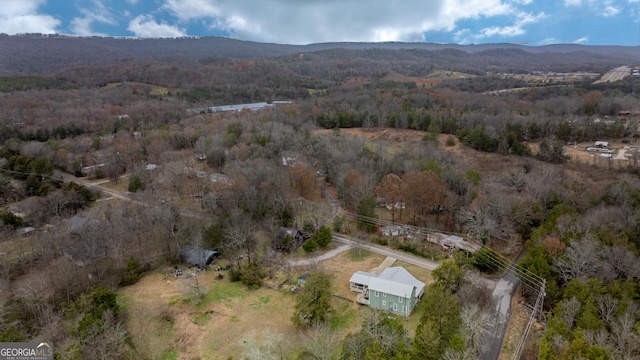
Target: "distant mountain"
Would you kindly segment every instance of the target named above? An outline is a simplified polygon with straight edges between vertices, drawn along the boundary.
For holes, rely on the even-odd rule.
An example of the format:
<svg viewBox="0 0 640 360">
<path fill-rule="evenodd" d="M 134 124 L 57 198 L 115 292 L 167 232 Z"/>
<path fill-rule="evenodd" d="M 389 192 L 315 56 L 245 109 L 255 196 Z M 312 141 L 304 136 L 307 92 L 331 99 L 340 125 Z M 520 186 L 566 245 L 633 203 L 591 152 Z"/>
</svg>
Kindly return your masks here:
<svg viewBox="0 0 640 360">
<path fill-rule="evenodd" d="M 177 60 L 224 59 L 244 59 L 272 57 L 331 49 L 361 50 L 368 49 L 378 49 L 399 50 L 403 49 L 436 50 L 452 49 L 471 54 L 483 53 L 487 56 L 515 56 L 516 53 L 490 53 L 495 50 L 519 50 L 520 57 L 529 53 L 555 53 L 564 54 L 577 52 L 595 54 L 619 61 L 635 62 L 640 60 L 640 47 L 608 46 L 589 46 L 570 44 L 563 45 L 527 46 L 506 43 L 500 44 L 459 45 L 455 44 L 386 42 L 376 43 L 347 43 L 343 42 L 302 45 L 289 45 L 243 41 L 220 37 L 195 37 L 168 39 L 115 38 L 105 37 L 73 37 L 69 36 L 32 34 L 11 36 L 0 33 L 0 75 L 46 74 L 61 67 L 76 64 L 94 64 L 129 59 Z"/>
</svg>

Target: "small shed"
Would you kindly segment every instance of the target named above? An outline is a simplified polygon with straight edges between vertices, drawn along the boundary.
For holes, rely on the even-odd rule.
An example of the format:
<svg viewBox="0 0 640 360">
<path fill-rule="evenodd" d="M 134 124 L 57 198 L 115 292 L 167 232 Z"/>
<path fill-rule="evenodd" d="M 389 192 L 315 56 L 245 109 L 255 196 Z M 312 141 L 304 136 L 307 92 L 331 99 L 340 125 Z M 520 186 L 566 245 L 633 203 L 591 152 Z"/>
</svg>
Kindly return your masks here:
<svg viewBox="0 0 640 360">
<path fill-rule="evenodd" d="M 307 278 L 310 276 L 310 273 L 307 272 L 298 277 L 297 281 L 297 285 L 300 287 L 304 287 L 304 286 L 306 283 Z"/>
<path fill-rule="evenodd" d="M 210 264 L 215 260 L 219 258 L 220 256 L 219 252 L 212 250 L 189 245 L 185 245 L 179 248 L 178 255 L 178 261 L 194 266 L 199 266 L 197 267 L 203 268 Z"/>
</svg>

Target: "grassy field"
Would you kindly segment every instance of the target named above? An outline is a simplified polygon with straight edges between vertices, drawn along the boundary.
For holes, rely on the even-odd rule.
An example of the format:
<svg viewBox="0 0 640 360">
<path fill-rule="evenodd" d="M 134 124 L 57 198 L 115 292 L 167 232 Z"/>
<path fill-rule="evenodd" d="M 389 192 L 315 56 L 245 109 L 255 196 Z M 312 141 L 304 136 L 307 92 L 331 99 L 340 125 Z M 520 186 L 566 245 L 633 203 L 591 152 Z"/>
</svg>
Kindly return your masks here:
<svg viewBox="0 0 640 360">
<path fill-rule="evenodd" d="M 217 359 L 237 358 L 242 354 L 244 342 L 262 336 L 266 332 L 281 335 L 283 351 L 288 354 L 299 354 L 303 348 L 302 332 L 292 326 L 291 317 L 294 310 L 295 296 L 288 287 L 278 290 L 263 288 L 250 290 L 238 283 L 232 283 L 227 279 L 215 280 L 216 273 L 212 271 L 198 274 L 198 283 L 204 295 L 200 302 L 194 301 L 193 280 L 179 279 L 164 276 L 161 271 L 154 271 L 135 284 L 121 289 L 119 300 L 126 312 L 128 330 L 132 333 L 132 342 L 142 356 L 155 359 L 186 359 L 190 358 Z M 349 290 L 348 280 L 356 270 L 368 271 L 376 267 L 384 260 L 383 256 L 364 251 L 350 250 L 317 264 L 320 269 L 333 275 L 333 307 L 335 311 L 330 323 L 341 337 L 359 330 L 363 315 L 367 307 L 355 303 L 355 294 Z M 423 282 L 430 283 L 432 279 L 429 271 L 408 264 L 396 263 L 405 267 Z M 410 333 L 414 332 L 420 316 L 416 313 L 406 321 Z M 312 270 L 312 266 L 308 268 L 295 268 L 292 273 L 297 274 Z"/>
<path fill-rule="evenodd" d="M 136 82 L 129 82 L 125 83 L 119 82 L 113 82 L 115 83 L 110 83 L 105 86 L 106 89 L 112 88 L 116 88 L 122 86 L 132 86 L 138 88 L 150 88 L 149 95 L 163 96 L 168 95 L 168 89 L 165 87 L 154 85 Z"/>
</svg>

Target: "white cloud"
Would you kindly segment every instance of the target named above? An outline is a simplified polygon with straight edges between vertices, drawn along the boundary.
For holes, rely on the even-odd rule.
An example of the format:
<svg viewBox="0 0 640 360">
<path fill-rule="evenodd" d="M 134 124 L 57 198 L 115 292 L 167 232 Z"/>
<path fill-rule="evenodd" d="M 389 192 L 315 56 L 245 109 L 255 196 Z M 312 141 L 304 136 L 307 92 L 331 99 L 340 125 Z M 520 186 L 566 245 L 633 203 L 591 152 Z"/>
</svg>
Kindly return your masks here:
<svg viewBox="0 0 640 360">
<path fill-rule="evenodd" d="M 167 0 L 165 4 L 161 7 L 168 10 L 175 14 L 180 20 L 188 20 L 196 18 L 211 17 L 216 17 L 221 15 L 221 11 L 219 7 L 215 5 L 215 1 L 203 0 Z"/>
<path fill-rule="evenodd" d="M 158 23 L 151 15 L 141 15 L 131 20 L 127 29 L 139 37 L 160 38 L 169 38 L 186 36 L 185 32 L 177 27 L 164 23 Z"/>
<path fill-rule="evenodd" d="M 116 18 L 110 10 L 99 0 L 94 0 L 92 8 L 83 8 L 79 11 L 84 15 L 81 17 L 76 17 L 72 19 L 70 24 L 71 30 L 74 34 L 82 36 L 91 36 L 95 35 L 106 36 L 107 34 L 98 33 L 93 31 L 92 28 L 93 23 L 95 22 L 113 25 L 117 24 Z"/>
<path fill-rule="evenodd" d="M 44 4 L 47 0 L 3 0 L 0 6 L 0 33 L 14 34 L 21 33 L 57 33 L 56 28 L 60 25 L 60 21 L 52 16 L 38 13 L 39 7 Z"/>
<path fill-rule="evenodd" d="M 547 17 L 544 13 L 533 14 L 522 12 L 517 12 L 513 15 L 517 18 L 513 24 L 505 26 L 492 26 L 484 28 L 478 33 L 473 34 L 470 30 L 466 29 L 459 31 L 454 34 L 454 39 L 460 43 L 473 43 L 495 37 L 506 38 L 522 35 L 526 33 L 525 26 L 536 23 Z"/>
<path fill-rule="evenodd" d="M 401 3 L 387 0 L 367 0 L 365 5 L 359 0 L 209 0 L 165 0 L 162 9 L 168 11 L 183 24 L 197 20 L 202 21 L 212 29 L 227 31 L 233 37 L 241 39 L 268 42 L 284 42 L 301 44 L 315 42 L 338 41 L 424 41 L 424 33 L 430 31 L 452 31 L 460 21 L 467 19 L 476 19 L 507 15 L 514 11 L 513 6 L 530 3 L 530 0 L 518 0 L 510 3 L 505 0 L 406 0 Z"/>
<path fill-rule="evenodd" d="M 138 2 L 138 0 L 126 0 L 128 3 L 133 4 L 137 4 Z"/>
<path fill-rule="evenodd" d="M 578 44 L 583 44 L 588 42 L 589 41 L 589 37 L 587 36 L 583 36 L 585 37 L 582 37 L 574 41 L 573 43 Z"/>
<path fill-rule="evenodd" d="M 519 13 L 517 21 L 513 25 L 500 27 L 495 26 L 493 27 L 486 28 L 481 31 L 481 37 L 487 37 L 500 36 L 504 37 L 515 36 L 521 35 L 525 33 L 524 26 L 537 22 L 545 18 L 545 14 L 541 13 L 536 15 L 525 13 Z"/>
<path fill-rule="evenodd" d="M 564 0 L 564 5 L 568 7 L 573 6 L 578 7 L 584 5 L 592 12 L 604 17 L 611 17 L 617 15 L 622 12 L 622 8 L 616 4 L 616 0 Z M 640 2 L 640 0 L 627 0 L 627 2 L 631 4 Z"/>
<path fill-rule="evenodd" d="M 602 10 L 600 14 L 605 17 L 609 17 L 614 16 L 620 13 L 621 9 L 617 7 L 610 5 L 608 6 L 607 6 Z"/>
<path fill-rule="evenodd" d="M 537 42 L 535 45 L 539 45 L 539 46 L 552 44 L 556 44 L 560 42 L 559 39 L 558 39 L 554 37 L 549 37 Z"/>
</svg>

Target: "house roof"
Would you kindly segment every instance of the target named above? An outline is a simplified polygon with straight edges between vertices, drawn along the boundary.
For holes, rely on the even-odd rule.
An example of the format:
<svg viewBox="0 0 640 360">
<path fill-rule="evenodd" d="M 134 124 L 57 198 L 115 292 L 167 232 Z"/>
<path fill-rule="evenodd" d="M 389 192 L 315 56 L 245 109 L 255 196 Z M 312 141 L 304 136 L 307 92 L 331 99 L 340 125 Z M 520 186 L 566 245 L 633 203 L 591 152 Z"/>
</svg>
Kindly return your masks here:
<svg viewBox="0 0 640 360">
<path fill-rule="evenodd" d="M 377 278 L 391 281 L 400 284 L 409 285 L 416 288 L 416 296 L 422 293 L 426 284 L 418 280 L 406 270 L 402 267 L 389 267 L 384 270 Z M 390 293 L 396 295 L 403 296 L 403 294 Z M 373 285 L 369 285 L 370 289 Z"/>
<path fill-rule="evenodd" d="M 284 238 L 284 236 L 288 235 L 294 238 L 299 234 L 299 230 L 297 229 L 282 227 L 281 227 L 278 232 L 276 236 L 276 238 L 280 239 Z"/>
<path fill-rule="evenodd" d="M 410 298 L 415 287 L 415 295 L 420 296 L 424 290 L 425 284 L 417 279 L 402 267 L 390 267 L 383 270 L 380 275 L 362 271 L 356 271 L 349 280 L 350 282 L 368 286 L 369 290 L 378 291 L 393 295 Z"/>
<path fill-rule="evenodd" d="M 369 285 L 369 291 L 377 291 L 401 297 L 410 298 L 415 288 L 413 284 L 408 284 L 395 281 L 387 279 L 379 278 L 371 278 Z"/>
<path fill-rule="evenodd" d="M 373 277 L 374 278 L 378 276 L 375 274 L 362 271 L 356 271 L 352 276 L 349 281 L 352 283 L 360 284 L 362 285 L 369 286 L 370 281 Z"/>
</svg>

